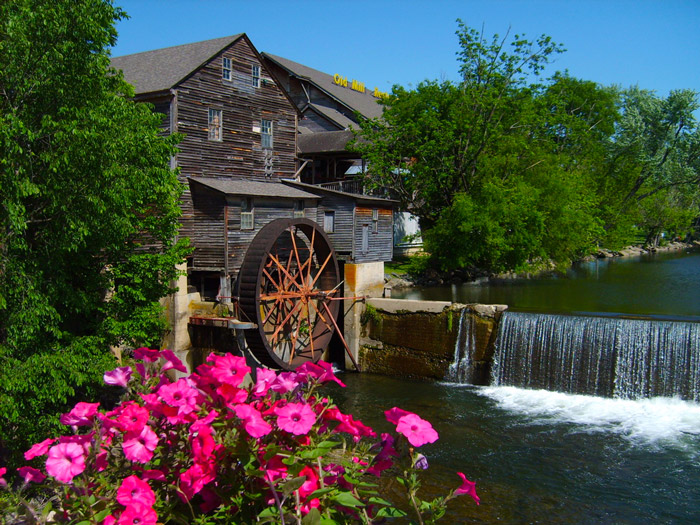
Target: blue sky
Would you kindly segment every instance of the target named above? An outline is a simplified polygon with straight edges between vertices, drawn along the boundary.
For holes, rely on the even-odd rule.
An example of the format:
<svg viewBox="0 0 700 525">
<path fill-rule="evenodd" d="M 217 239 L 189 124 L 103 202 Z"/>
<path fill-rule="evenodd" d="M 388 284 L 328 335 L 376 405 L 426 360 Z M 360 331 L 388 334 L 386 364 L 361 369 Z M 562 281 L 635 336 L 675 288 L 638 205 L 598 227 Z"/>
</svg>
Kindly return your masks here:
<svg viewBox="0 0 700 525">
<path fill-rule="evenodd" d="M 605 85 L 638 86 L 665 96 L 672 89 L 690 88 L 700 92 L 700 0 L 439 0 L 427 1 L 353 0 L 264 0 L 114 0 L 115 5 L 123 7 L 131 18 L 118 24 L 119 40 L 111 54 L 117 56 L 246 32 L 258 50 L 285 57 L 330 74 L 337 73 L 365 83 L 368 88 L 389 91 L 392 85 L 414 86 L 424 79 L 458 79 L 456 19 L 461 18 L 468 26 L 484 30 L 484 34 L 522 34 L 531 39 L 545 33 L 566 47 L 566 53 L 557 56 L 551 70 L 568 70 L 571 75 Z"/>
</svg>

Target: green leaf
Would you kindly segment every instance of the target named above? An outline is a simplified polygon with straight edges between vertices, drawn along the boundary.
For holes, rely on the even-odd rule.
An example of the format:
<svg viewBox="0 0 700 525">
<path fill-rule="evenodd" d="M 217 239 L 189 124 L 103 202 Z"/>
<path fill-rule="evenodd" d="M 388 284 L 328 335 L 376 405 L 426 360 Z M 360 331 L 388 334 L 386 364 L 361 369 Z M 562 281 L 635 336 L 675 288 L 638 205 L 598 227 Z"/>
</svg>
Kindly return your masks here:
<svg viewBox="0 0 700 525">
<path fill-rule="evenodd" d="M 377 517 L 401 518 L 407 516 L 407 513 L 401 510 L 394 507 L 383 507 L 376 513 Z"/>
<path fill-rule="evenodd" d="M 317 508 L 311 508 L 307 515 L 302 519 L 302 525 L 321 525 L 321 515 Z"/>
<path fill-rule="evenodd" d="M 348 492 L 342 492 L 333 498 L 335 502 L 343 506 L 352 508 L 365 506 L 364 504 L 355 497 L 352 493 Z"/>
<path fill-rule="evenodd" d="M 288 496 L 301 487 L 306 481 L 306 476 L 299 476 L 288 481 L 281 485 L 280 489 L 281 488 L 286 497 Z"/>
<path fill-rule="evenodd" d="M 274 507 L 267 507 L 260 512 L 258 513 L 258 517 L 263 518 L 271 517 L 275 517 L 279 516 L 278 508 Z"/>
</svg>

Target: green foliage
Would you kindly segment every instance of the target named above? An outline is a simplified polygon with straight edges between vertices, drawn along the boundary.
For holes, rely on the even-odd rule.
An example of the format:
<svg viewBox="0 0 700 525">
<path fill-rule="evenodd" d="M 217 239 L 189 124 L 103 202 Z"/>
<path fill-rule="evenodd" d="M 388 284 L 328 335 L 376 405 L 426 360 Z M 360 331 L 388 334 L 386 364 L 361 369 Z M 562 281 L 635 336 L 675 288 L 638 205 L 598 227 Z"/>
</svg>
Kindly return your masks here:
<svg viewBox="0 0 700 525">
<path fill-rule="evenodd" d="M 383 118 L 362 123 L 355 147 L 368 160 L 370 185 L 392 188 L 404 207 L 419 217 L 426 250 L 433 255 L 430 262 L 444 271 L 474 265 L 494 271 L 515 270 L 533 266 L 566 265 L 602 244 L 612 247 L 630 242 L 642 229 L 647 237 L 661 230 L 687 231 L 692 218 L 698 216 L 700 137 L 693 113 L 698 107 L 697 94 L 688 90 L 673 92 L 665 100 L 638 89 L 622 91 L 558 73 L 538 84 L 534 82 L 552 57 L 563 49 L 544 35 L 533 42 L 516 35 L 512 38 L 488 37 L 458 22 L 460 83 L 427 81 L 410 90 L 396 85 L 386 99 Z M 642 205 L 660 191 L 664 197 Z"/>
<path fill-rule="evenodd" d="M 376 323 L 381 323 L 381 316 L 378 311 L 373 305 L 369 304 L 365 304 L 365 308 L 361 315 L 360 322 L 364 326 L 371 322 Z"/>
<path fill-rule="evenodd" d="M 78 338 L 98 336 L 104 344 L 156 342 L 165 327 L 157 300 L 166 294 L 186 251 L 184 241 L 176 242 L 181 187 L 169 165 L 178 138 L 160 136 L 160 118 L 147 106 L 130 101 L 133 90 L 109 65 L 109 48 L 117 41 L 114 23 L 126 15 L 108 0 L 15 0 L 0 3 L 0 276 L 0 335 L 3 395 L 0 418 L 13 424 L 2 426 L 3 438 L 34 433 L 42 425 L 52 425 L 52 413 L 79 394 L 96 393 L 92 384 L 108 357 L 86 349 Z M 10 377 L 11 372 L 27 383 L 24 388 Z M 34 400 L 15 399 L 21 395 Z"/>
</svg>

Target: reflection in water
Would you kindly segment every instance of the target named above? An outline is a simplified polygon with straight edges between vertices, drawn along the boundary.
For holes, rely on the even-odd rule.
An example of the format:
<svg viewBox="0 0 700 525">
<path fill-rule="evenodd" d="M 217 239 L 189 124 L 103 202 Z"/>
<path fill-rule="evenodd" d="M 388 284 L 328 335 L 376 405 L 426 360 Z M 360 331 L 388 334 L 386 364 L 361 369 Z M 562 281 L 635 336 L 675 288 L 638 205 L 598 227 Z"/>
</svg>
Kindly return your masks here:
<svg viewBox="0 0 700 525">
<path fill-rule="evenodd" d="M 569 271 L 566 276 L 536 279 L 518 279 L 468 284 L 398 290 L 392 291 L 392 297 L 412 299 L 441 300 L 464 303 L 507 304 L 513 309 L 546 312 L 601 312 L 700 318 L 700 252 L 694 251 L 657 254 L 623 258 L 603 259 L 577 265 Z"/>
<path fill-rule="evenodd" d="M 332 395 L 343 409 L 352 413 L 379 432 L 393 429 L 383 418 L 383 410 L 396 406 L 412 411 L 431 421 L 441 437 L 437 442 L 420 448 L 430 459 L 429 477 L 424 484 L 425 495 L 438 495 L 460 483 L 454 471 L 461 471 L 476 482 L 482 504 L 478 508 L 467 498 L 454 501 L 444 523 L 696 523 L 700 520 L 700 406 L 694 403 L 662 398 L 635 401 L 610 399 L 506 387 L 478 387 L 445 383 L 411 382 L 367 374 L 348 374 L 341 377 L 349 386 L 345 389 L 332 387 Z"/>
</svg>

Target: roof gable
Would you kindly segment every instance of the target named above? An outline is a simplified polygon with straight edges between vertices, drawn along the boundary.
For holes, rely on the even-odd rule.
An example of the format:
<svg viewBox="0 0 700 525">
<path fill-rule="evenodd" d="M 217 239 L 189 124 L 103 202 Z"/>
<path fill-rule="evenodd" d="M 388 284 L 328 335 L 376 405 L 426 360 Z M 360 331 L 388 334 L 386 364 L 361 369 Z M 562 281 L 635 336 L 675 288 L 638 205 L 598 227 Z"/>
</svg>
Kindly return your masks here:
<svg viewBox="0 0 700 525">
<path fill-rule="evenodd" d="M 383 110 L 377 99 L 368 90 L 363 93 L 337 85 L 333 80 L 333 76 L 284 58 L 263 52 L 262 56 L 284 69 L 292 75 L 309 82 L 351 110 L 359 113 L 366 118 L 374 118 L 381 117 Z"/>
<path fill-rule="evenodd" d="M 170 89 L 205 64 L 225 48 L 231 45 L 245 34 L 241 34 L 199 42 L 165 48 L 112 58 L 111 65 L 116 69 L 121 69 L 124 73 L 125 80 L 134 86 L 137 94 L 157 92 Z"/>
</svg>

